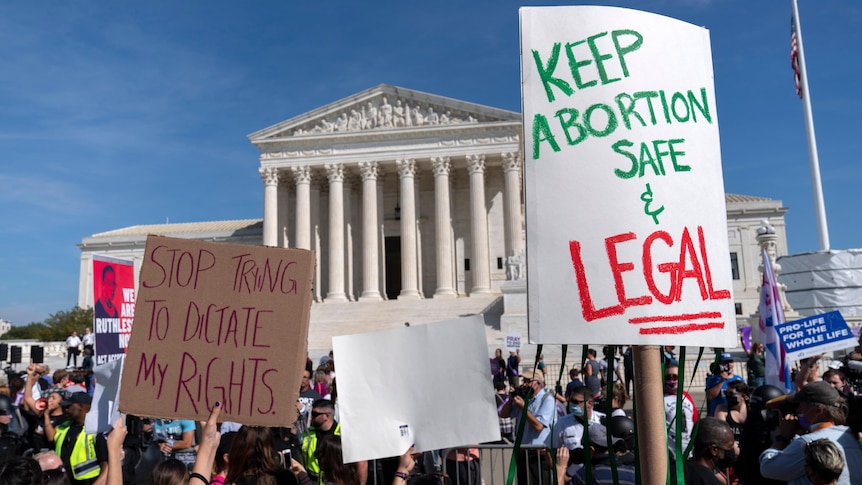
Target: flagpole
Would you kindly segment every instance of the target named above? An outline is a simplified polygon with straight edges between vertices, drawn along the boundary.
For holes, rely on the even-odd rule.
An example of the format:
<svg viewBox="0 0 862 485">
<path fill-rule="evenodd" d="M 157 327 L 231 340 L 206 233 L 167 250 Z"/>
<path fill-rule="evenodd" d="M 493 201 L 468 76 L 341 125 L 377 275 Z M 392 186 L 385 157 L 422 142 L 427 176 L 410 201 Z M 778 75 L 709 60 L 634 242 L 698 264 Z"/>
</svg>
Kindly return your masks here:
<svg viewBox="0 0 862 485">
<path fill-rule="evenodd" d="M 808 85 L 800 22 L 798 13 L 797 0 L 792 0 L 792 19 L 797 39 L 799 72 L 806 132 L 808 144 L 808 151 L 814 196 L 815 208 L 819 239 L 819 251 L 830 251 L 830 246 L 821 181 L 818 155 Z"/>
</svg>

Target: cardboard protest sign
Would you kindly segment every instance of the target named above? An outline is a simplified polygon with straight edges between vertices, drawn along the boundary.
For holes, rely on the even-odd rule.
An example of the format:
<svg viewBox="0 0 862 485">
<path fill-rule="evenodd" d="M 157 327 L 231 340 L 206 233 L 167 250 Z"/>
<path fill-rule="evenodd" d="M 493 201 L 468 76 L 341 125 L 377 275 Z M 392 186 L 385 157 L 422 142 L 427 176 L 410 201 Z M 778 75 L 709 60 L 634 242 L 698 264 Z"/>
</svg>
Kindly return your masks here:
<svg viewBox="0 0 862 485">
<path fill-rule="evenodd" d="M 99 365 L 94 368 L 95 388 L 91 410 L 86 414 L 85 425 L 86 431 L 91 434 L 110 431 L 115 423 L 118 416 L 119 393 L 121 385 L 121 371 L 124 360 L 121 356 L 119 360 L 113 360 L 103 365 Z"/>
<path fill-rule="evenodd" d="M 141 416 L 205 420 L 215 402 L 222 402 L 222 419 L 251 425 L 285 426 L 296 420 L 298 391 L 306 357 L 312 290 L 313 252 L 302 250 L 202 242 L 153 236 L 148 236 L 140 279 L 139 303 L 123 371 L 123 383 L 120 396 L 120 411 Z"/>
<path fill-rule="evenodd" d="M 851 348 L 857 346 L 857 340 L 839 311 L 830 312 L 776 325 L 776 330 L 783 346 L 788 360 L 799 360 L 826 352 Z"/>
<path fill-rule="evenodd" d="M 95 364 L 99 365 L 122 358 L 125 353 L 131 332 L 135 310 L 136 297 L 134 279 L 134 262 L 100 255 L 93 255 L 93 270 L 94 320 L 93 329 L 95 337 Z"/>
<path fill-rule="evenodd" d="M 524 8 L 520 9 L 526 215 L 527 224 L 529 340 L 538 343 L 658 344 L 728 346 L 737 343 L 716 108 L 708 30 L 663 16 L 621 8 L 581 6 Z"/>
<path fill-rule="evenodd" d="M 493 390 L 488 374 L 487 346 L 483 316 L 477 315 L 443 322 L 363 334 L 333 337 L 333 351 L 338 364 L 338 395 L 344 462 L 348 463 L 402 455 L 414 443 L 418 452 L 460 446 L 466 444 L 500 440 L 500 433 Z"/>
</svg>

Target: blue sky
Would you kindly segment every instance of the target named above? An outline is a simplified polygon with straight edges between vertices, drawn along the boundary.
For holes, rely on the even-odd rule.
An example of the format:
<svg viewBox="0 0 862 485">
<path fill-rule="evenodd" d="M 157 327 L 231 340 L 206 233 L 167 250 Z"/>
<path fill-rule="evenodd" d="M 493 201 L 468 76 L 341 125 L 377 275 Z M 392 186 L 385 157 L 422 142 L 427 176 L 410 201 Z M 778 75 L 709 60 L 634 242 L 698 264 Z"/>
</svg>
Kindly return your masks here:
<svg viewBox="0 0 862 485">
<path fill-rule="evenodd" d="M 502 0 L 413 2 L 174 1 L 2 2 L 0 17 L 0 317 L 19 325 L 42 320 L 55 311 L 71 308 L 78 301 L 79 243 L 84 236 L 130 225 L 262 217 L 262 197 L 257 152 L 245 135 L 381 83 L 385 83 L 520 112 L 518 7 L 526 4 Z M 790 252 L 817 251 L 818 243 L 801 102 L 795 95 L 789 60 L 790 1 L 706 0 L 604 2 L 659 13 L 709 28 L 711 36 L 726 191 L 781 199 L 786 206 Z M 854 200 L 861 172 L 853 154 L 862 127 L 858 87 L 862 72 L 857 46 L 862 45 L 862 7 L 857 1 L 799 1 L 832 249 L 862 248 L 862 227 Z"/>
</svg>

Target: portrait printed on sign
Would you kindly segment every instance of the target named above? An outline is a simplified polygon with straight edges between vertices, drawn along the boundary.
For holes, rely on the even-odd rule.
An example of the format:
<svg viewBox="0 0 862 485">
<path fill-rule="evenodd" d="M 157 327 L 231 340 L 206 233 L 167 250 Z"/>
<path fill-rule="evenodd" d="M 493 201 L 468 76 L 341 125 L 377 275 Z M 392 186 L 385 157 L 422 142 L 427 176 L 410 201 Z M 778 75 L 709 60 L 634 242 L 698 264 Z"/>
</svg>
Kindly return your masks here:
<svg viewBox="0 0 862 485">
<path fill-rule="evenodd" d="M 134 262 L 97 255 L 93 257 L 94 316 L 93 329 L 95 336 L 95 363 L 99 365 L 122 358 L 126 351 L 134 317 L 135 301 Z"/>
<path fill-rule="evenodd" d="M 709 36 L 707 29 L 666 17 L 628 9 L 585 7 L 530 7 L 521 9 L 521 49 L 528 270 L 529 340 L 538 343 L 659 344 L 729 346 L 737 342 L 726 224 L 726 213 Z"/>
</svg>

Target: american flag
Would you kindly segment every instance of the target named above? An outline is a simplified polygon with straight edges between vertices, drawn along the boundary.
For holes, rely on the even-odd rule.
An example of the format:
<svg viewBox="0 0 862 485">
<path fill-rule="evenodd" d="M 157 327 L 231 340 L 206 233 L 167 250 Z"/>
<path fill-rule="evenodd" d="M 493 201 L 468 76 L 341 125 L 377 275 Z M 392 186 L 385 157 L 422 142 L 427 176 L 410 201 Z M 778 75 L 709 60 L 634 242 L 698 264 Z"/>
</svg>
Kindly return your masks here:
<svg viewBox="0 0 862 485">
<path fill-rule="evenodd" d="M 802 90 L 799 65 L 799 54 L 797 38 L 797 34 L 795 26 L 795 20 L 792 15 L 791 20 L 791 53 L 790 57 L 792 69 L 793 69 L 797 95 L 802 99 Z"/>
</svg>

